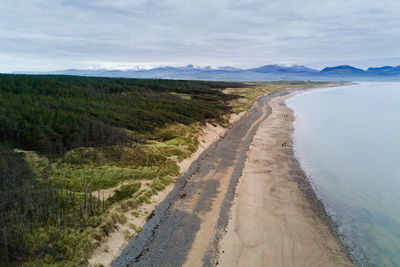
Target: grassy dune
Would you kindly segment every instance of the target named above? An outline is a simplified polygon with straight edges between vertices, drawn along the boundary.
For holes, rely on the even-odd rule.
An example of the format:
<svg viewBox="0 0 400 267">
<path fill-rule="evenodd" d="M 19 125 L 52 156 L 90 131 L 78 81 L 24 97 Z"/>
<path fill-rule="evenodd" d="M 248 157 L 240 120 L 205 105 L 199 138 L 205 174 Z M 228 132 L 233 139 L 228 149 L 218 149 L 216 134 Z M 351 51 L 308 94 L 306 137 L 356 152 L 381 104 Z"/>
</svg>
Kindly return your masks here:
<svg viewBox="0 0 400 267">
<path fill-rule="evenodd" d="M 198 132 L 207 120 L 227 126 L 230 113 L 243 111 L 251 107 L 252 102 L 259 96 L 288 87 L 318 86 L 322 83 L 295 82 L 243 83 L 95 78 L 58 76 L 0 75 L 0 210 L 2 215 L 0 221 L 0 264 L 24 262 L 27 266 L 50 264 L 63 266 L 86 265 L 89 253 L 98 246 L 104 237 L 126 222 L 124 212 L 140 213 L 140 206 L 172 182 L 181 174 L 177 163 L 192 154 L 198 147 Z M 115 187 L 114 194 L 105 199 L 97 190 Z M 139 232 L 140 228 L 132 225 L 133 234 Z"/>
</svg>

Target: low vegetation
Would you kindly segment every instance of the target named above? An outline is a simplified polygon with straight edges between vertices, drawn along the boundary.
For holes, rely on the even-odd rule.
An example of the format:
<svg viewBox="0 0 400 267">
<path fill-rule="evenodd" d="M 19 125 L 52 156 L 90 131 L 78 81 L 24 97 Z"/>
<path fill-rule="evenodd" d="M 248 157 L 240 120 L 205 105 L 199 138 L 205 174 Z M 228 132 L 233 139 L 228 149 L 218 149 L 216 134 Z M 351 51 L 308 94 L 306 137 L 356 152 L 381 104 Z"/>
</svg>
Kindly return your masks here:
<svg viewBox="0 0 400 267">
<path fill-rule="evenodd" d="M 311 85 L 304 82 L 240 83 L 161 80 L 120 79 L 56 76 L 0 75 L 0 265 L 14 264 L 30 266 L 52 265 L 69 266 L 86 265 L 89 253 L 120 224 L 126 224 L 125 211 L 140 216 L 139 208 L 178 177 L 180 172 L 177 162 L 191 155 L 198 147 L 198 133 L 205 121 L 212 121 L 226 126 L 229 113 L 247 110 L 258 96 L 288 87 L 302 87 Z M 116 188 L 111 196 L 104 196 L 101 189 Z M 139 226 L 129 225 L 136 234 L 142 230 Z M 131 238 L 131 232 L 127 230 L 126 237 Z"/>
<path fill-rule="evenodd" d="M 229 102 L 233 112 L 237 113 L 248 110 L 252 105 L 256 99 L 261 96 L 274 92 L 289 88 L 305 88 L 322 86 L 328 84 L 325 82 L 318 82 L 296 81 L 279 81 L 275 82 L 253 82 L 247 83 L 248 87 L 246 88 L 230 88 L 223 90 L 226 94 L 231 94 L 239 97 Z"/>
</svg>

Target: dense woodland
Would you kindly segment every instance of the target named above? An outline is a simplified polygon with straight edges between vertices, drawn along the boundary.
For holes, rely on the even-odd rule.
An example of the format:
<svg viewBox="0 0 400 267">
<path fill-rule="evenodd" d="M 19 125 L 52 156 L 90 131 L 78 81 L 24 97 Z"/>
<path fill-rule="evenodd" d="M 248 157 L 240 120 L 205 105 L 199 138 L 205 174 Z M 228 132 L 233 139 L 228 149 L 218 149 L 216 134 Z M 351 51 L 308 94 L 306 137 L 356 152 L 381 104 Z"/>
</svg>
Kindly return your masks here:
<svg viewBox="0 0 400 267">
<path fill-rule="evenodd" d="M 240 83 L 98 78 L 63 76 L 0 75 L 0 265 L 25 261 L 33 257 L 37 264 L 62 262 L 81 257 L 79 253 L 90 251 L 91 243 L 85 239 L 88 231 L 100 226 L 106 235 L 112 225 L 103 221 L 113 222 L 124 219 L 113 214 L 105 215 L 108 207 L 128 197 L 137 196 L 129 205 L 136 206 L 170 181 L 170 175 L 178 174 L 175 163 L 168 158 L 172 155 L 185 156 L 175 143 L 182 142 L 192 151 L 194 141 L 191 125 L 209 120 L 222 121 L 231 108 L 227 103 L 237 96 L 223 94 L 220 88 L 243 88 L 248 86 Z M 137 182 L 122 187 L 115 191 L 115 195 L 106 201 L 99 195 L 94 198 L 92 190 L 112 186 L 128 178 L 147 178 L 154 180 L 151 186 L 153 191 L 139 190 L 141 185 Z M 169 141 L 163 145 L 156 141 Z M 86 263 L 77 261 L 76 265 Z"/>
<path fill-rule="evenodd" d="M 231 97 L 220 92 L 217 88 L 234 87 L 244 87 L 245 85 L 237 83 L 158 80 L 96 78 L 66 76 L 0 75 L 0 142 L 5 143 L 18 148 L 37 151 L 48 156 L 59 155 L 73 148 L 84 146 L 99 146 L 129 141 L 135 136 L 139 138 L 151 137 L 155 130 L 163 126 L 167 123 L 178 123 L 189 124 L 195 121 L 201 121 L 212 118 L 220 120 L 223 114 L 229 111 L 226 101 Z M 191 95 L 188 99 L 171 93 L 186 94 Z"/>
</svg>

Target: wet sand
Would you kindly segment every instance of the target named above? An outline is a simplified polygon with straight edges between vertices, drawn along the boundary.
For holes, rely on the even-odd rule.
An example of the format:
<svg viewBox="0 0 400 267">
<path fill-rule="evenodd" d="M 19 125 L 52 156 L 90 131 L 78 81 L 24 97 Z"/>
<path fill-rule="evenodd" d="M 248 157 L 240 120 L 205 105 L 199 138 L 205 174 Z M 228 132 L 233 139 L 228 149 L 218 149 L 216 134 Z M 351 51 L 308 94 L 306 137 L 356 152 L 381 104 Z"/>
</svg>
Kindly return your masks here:
<svg viewBox="0 0 400 267">
<path fill-rule="evenodd" d="M 239 180 L 233 204 L 230 211 L 230 218 L 219 248 L 219 266 L 352 266 L 346 251 L 341 245 L 335 230 L 335 226 L 326 213 L 322 204 L 316 197 L 312 189 L 293 154 L 292 137 L 294 116 L 292 111 L 284 105 L 284 101 L 288 96 L 274 98 L 268 102 L 272 112 L 270 116 L 262 122 L 255 134 L 248 152 L 242 175 Z"/>
</svg>

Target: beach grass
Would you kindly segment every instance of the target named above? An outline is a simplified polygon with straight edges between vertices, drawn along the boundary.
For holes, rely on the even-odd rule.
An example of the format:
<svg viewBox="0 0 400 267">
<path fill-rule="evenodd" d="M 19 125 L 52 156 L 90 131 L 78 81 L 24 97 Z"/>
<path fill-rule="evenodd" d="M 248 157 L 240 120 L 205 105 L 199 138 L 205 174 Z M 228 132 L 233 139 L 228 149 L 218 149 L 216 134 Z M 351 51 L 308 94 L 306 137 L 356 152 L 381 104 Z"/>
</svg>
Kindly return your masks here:
<svg viewBox="0 0 400 267">
<path fill-rule="evenodd" d="M 21 262 L 28 266 L 43 265 L 87 265 L 88 257 L 104 238 L 126 222 L 126 211 L 142 216 L 138 210 L 155 195 L 162 191 L 181 174 L 177 163 L 190 156 L 199 146 L 198 136 L 205 123 L 210 122 L 226 126 L 229 121 L 229 114 L 249 110 L 259 96 L 278 91 L 285 88 L 317 86 L 321 83 L 291 82 L 238 83 L 97 78 L 58 76 L 0 75 L 1 131 L 1 154 L 0 165 L 3 181 L 7 190 L 2 192 L 2 197 L 7 200 L 0 207 L 5 217 L 0 221 L 3 234 L 0 244 L 0 263 Z M 105 198 L 99 191 L 111 188 L 115 188 L 110 196 Z M 14 181 L 16 167 L 20 173 L 18 183 L 10 184 Z M 16 199 L 16 208 L 10 209 L 8 203 Z M 136 226 L 135 233 L 140 232 L 140 226 Z"/>
</svg>

